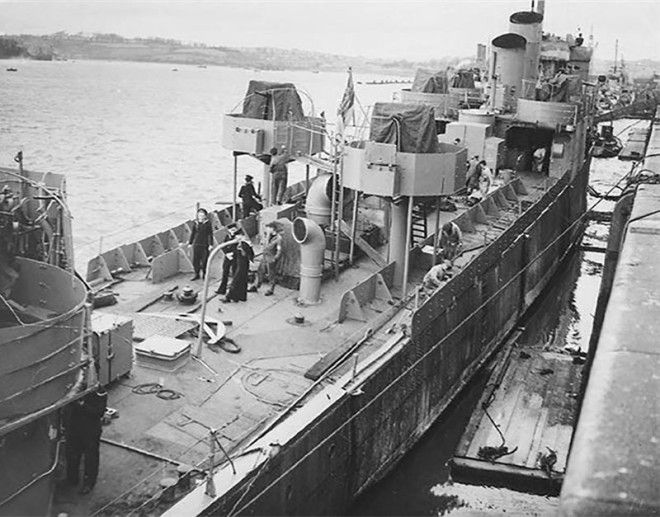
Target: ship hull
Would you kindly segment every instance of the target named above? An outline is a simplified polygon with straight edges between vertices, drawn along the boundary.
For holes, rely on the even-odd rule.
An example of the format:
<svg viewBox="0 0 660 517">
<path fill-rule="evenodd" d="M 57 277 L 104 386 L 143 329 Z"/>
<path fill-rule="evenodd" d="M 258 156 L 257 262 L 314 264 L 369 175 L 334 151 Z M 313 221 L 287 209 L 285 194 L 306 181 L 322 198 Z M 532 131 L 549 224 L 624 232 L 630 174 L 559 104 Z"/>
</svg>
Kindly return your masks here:
<svg viewBox="0 0 660 517">
<path fill-rule="evenodd" d="M 14 263 L 19 275 L 12 287 L 12 300 L 24 308 L 28 315 L 35 315 L 33 321 L 0 328 L 0 516 L 31 515 L 49 515 L 54 485 L 53 481 L 63 446 L 60 440 L 60 417 L 63 406 L 82 395 L 83 342 L 86 320 L 84 305 L 87 293 L 85 285 L 68 271 L 46 263 L 17 256 Z"/>
<path fill-rule="evenodd" d="M 576 222 L 586 209 L 586 191 L 590 161 L 588 157 L 576 175 L 568 172 L 460 273 L 422 305 L 414 315 L 411 335 L 387 357 L 373 373 L 361 383 L 359 395 L 343 397 L 303 430 L 261 469 L 212 503 L 201 513 L 206 515 L 243 514 L 247 515 L 336 514 L 344 512 L 359 494 L 385 476 L 428 429 L 492 354 L 549 282 L 564 257 L 582 234 L 584 224 Z"/>
<path fill-rule="evenodd" d="M 60 457 L 63 453 L 63 445 L 58 442 L 59 410 L 35 420 L 3 436 L 0 448 L 0 483 L 2 487 L 0 498 L 0 516 L 42 516 L 50 514 L 56 469 Z"/>
</svg>

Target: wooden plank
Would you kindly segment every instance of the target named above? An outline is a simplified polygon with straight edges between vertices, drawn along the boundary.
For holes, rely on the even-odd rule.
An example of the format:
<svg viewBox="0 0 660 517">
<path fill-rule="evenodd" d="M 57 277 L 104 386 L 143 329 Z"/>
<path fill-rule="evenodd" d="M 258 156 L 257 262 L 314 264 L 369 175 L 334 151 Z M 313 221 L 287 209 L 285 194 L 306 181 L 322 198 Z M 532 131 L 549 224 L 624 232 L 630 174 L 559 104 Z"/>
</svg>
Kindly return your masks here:
<svg viewBox="0 0 660 517">
<path fill-rule="evenodd" d="M 589 220 L 597 221 L 610 222 L 612 221 L 612 212 L 597 211 L 593 210 L 586 213 Z"/>
<path fill-rule="evenodd" d="M 474 482 L 487 485 L 512 487 L 521 491 L 555 496 L 559 494 L 564 475 L 559 474 L 553 475 L 553 479 L 549 479 L 545 472 L 538 469 L 530 469 L 520 466 L 496 462 L 491 462 L 462 457 L 454 457 L 450 462 L 452 477 L 455 481 Z"/>
<path fill-rule="evenodd" d="M 355 240 L 355 244 L 370 258 L 380 267 L 384 267 L 386 265 L 386 261 L 370 244 L 360 237 L 361 236 L 356 235 Z M 340 225 L 341 230 L 344 234 L 350 238 L 351 234 L 351 228 L 345 221 L 341 220 Z"/>
<path fill-rule="evenodd" d="M 579 249 L 582 251 L 589 252 L 601 253 L 605 253 L 607 252 L 607 248 L 598 246 L 585 245 L 581 245 Z"/>
</svg>

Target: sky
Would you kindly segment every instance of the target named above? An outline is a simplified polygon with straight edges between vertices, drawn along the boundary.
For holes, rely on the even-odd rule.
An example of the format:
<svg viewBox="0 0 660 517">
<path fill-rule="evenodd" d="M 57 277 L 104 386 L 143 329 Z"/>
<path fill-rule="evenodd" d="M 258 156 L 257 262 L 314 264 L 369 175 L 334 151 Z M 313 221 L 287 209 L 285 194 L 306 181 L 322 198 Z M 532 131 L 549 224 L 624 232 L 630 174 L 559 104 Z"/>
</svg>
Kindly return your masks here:
<svg viewBox="0 0 660 517">
<path fill-rule="evenodd" d="M 11 34 L 21 33 L 44 34 L 60 31 L 116 33 L 128 37 L 159 37 L 224 46 L 266 46 L 304 49 L 338 54 L 421 61 L 446 56 L 464 57 L 474 55 L 477 43 L 488 43 L 494 36 L 508 31 L 508 15 L 516 11 L 529 9 L 531 1 L 511 0 L 230 0 L 90 0 L 82 1 L 60 0 L 0 0 L 0 33 Z M 586 38 L 593 27 L 597 59 L 613 59 L 615 39 L 619 39 L 620 51 L 628 61 L 645 58 L 660 59 L 660 0 L 547 0 L 544 30 L 562 35 L 582 29 Z"/>
</svg>

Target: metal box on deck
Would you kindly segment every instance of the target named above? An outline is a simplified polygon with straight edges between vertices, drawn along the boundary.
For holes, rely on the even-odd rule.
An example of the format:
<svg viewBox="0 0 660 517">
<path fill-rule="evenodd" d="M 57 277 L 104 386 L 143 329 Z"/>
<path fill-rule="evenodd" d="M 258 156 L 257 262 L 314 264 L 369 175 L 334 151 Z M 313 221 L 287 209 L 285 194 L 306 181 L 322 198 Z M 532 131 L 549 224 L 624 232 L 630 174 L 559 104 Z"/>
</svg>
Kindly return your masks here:
<svg viewBox="0 0 660 517">
<path fill-rule="evenodd" d="M 222 146 L 233 151 L 257 155 L 266 153 L 273 147 L 286 146 L 292 156 L 317 154 L 323 150 L 324 144 L 325 121 L 321 118 L 307 117 L 299 121 L 277 121 L 249 118 L 239 114 L 226 114 L 223 118 Z"/>
<path fill-rule="evenodd" d="M 485 141 L 483 159 L 486 160 L 488 166 L 491 167 L 494 171 L 503 166 L 505 159 L 505 141 L 501 138 L 492 136 L 487 138 Z"/>
<path fill-rule="evenodd" d="M 459 147 L 442 143 L 438 144 L 438 153 L 417 153 L 395 152 L 393 164 L 378 164 L 370 161 L 370 157 L 378 155 L 382 158 L 386 155 L 382 148 L 379 153 L 370 151 L 371 142 L 362 142 L 360 147 L 347 147 L 344 154 L 342 179 L 344 186 L 367 194 L 386 197 L 407 196 L 433 196 L 450 194 L 464 184 L 466 155 L 466 151 Z"/>
<path fill-rule="evenodd" d="M 145 367 L 167 372 L 173 372 L 184 366 L 189 360 L 191 346 L 189 342 L 179 339 L 166 336 L 156 335 L 152 335 L 143 341 L 135 344 L 135 352 L 138 365 Z"/>
<path fill-rule="evenodd" d="M 93 355 L 99 366 L 99 381 L 101 385 L 106 386 L 118 378 L 130 372 L 133 364 L 133 321 L 128 317 L 120 315 L 102 312 L 94 312 L 91 319 L 92 329 L 92 341 Z"/>
<path fill-rule="evenodd" d="M 232 149 L 240 150 L 252 154 L 260 154 L 264 153 L 264 130 L 252 128 L 236 126 L 231 134 L 230 144 Z"/>
</svg>

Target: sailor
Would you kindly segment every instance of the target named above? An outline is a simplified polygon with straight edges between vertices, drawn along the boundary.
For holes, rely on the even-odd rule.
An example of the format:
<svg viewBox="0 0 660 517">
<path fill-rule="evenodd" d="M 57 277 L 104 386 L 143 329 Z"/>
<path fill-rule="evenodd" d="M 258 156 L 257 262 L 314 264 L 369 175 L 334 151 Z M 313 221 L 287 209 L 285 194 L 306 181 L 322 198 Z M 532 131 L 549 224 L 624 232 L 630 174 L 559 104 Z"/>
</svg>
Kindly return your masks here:
<svg viewBox="0 0 660 517">
<path fill-rule="evenodd" d="M 284 197 L 284 192 L 287 186 L 288 174 L 288 167 L 287 163 L 289 159 L 286 146 L 282 146 L 280 150 L 276 148 L 271 148 L 271 158 L 270 171 L 272 175 L 273 187 L 273 198 L 276 205 L 281 205 Z"/>
<path fill-rule="evenodd" d="M 458 225 L 453 222 L 445 223 L 442 228 L 438 247 L 442 249 L 443 258 L 452 265 L 457 257 L 462 253 L 462 233 Z"/>
<path fill-rule="evenodd" d="M 450 261 L 446 260 L 432 267 L 424 276 L 422 286 L 428 290 L 436 290 L 441 284 L 451 273 L 452 265 Z"/>
<path fill-rule="evenodd" d="M 278 275 L 283 253 L 282 241 L 282 229 L 280 224 L 274 221 L 265 224 L 268 232 L 266 245 L 263 248 L 261 260 L 257 273 L 257 284 L 253 290 L 258 289 L 267 279 L 271 287 L 264 293 L 266 297 L 273 294 L 276 283 L 276 277 Z"/>
<path fill-rule="evenodd" d="M 256 191 L 253 184 L 253 177 L 250 175 L 245 175 L 245 183 L 241 188 L 238 194 L 242 201 L 242 213 L 243 217 L 248 217 L 253 212 L 257 212 L 263 208 L 263 205 L 260 203 L 261 197 Z"/>
<path fill-rule="evenodd" d="M 197 212 L 197 217 L 193 224 L 192 231 L 189 242 L 193 249 L 193 265 L 195 274 L 192 280 L 196 280 L 204 276 L 209 252 L 209 248 L 213 242 L 212 226 L 208 218 L 208 213 L 206 209 L 200 208 Z"/>
<path fill-rule="evenodd" d="M 453 145 L 458 146 L 462 145 L 461 144 L 461 140 L 460 138 L 456 138 L 453 142 Z"/>
<path fill-rule="evenodd" d="M 224 257 L 223 257 L 221 282 L 216 290 L 216 294 L 223 295 L 226 293 L 229 277 L 235 270 L 236 265 L 235 256 L 237 245 L 234 243 L 223 248 Z M 237 234 L 243 230 L 233 228 L 229 228 L 228 234 L 225 237 L 223 243 L 229 242 L 235 239 Z"/>
<path fill-rule="evenodd" d="M 469 196 L 474 190 L 478 189 L 479 185 L 479 174 L 480 164 L 478 155 L 475 155 L 469 160 L 466 181 L 467 195 Z"/>
<path fill-rule="evenodd" d="M 66 447 L 67 481 L 74 486 L 78 485 L 81 459 L 83 460 L 83 482 L 80 494 L 87 494 L 93 489 L 97 479 L 99 468 L 99 449 L 102 430 L 102 418 L 106 411 L 107 399 L 107 394 L 102 387 L 96 391 L 88 394 L 78 401 L 71 404 L 66 421 Z"/>
<path fill-rule="evenodd" d="M 489 191 L 493 181 L 493 175 L 491 169 L 487 165 L 485 160 L 482 160 L 480 163 L 479 188 L 484 198 L 487 195 Z"/>
<path fill-rule="evenodd" d="M 543 147 L 538 147 L 533 153 L 533 159 L 535 167 L 535 171 L 539 173 L 543 172 L 544 163 L 546 155 L 546 149 Z"/>
<path fill-rule="evenodd" d="M 254 258 L 254 252 L 250 241 L 240 228 L 235 236 L 238 241 L 234 254 L 234 260 L 235 266 L 231 284 L 224 301 L 227 302 L 234 302 L 247 301 L 249 267 Z"/>
</svg>

